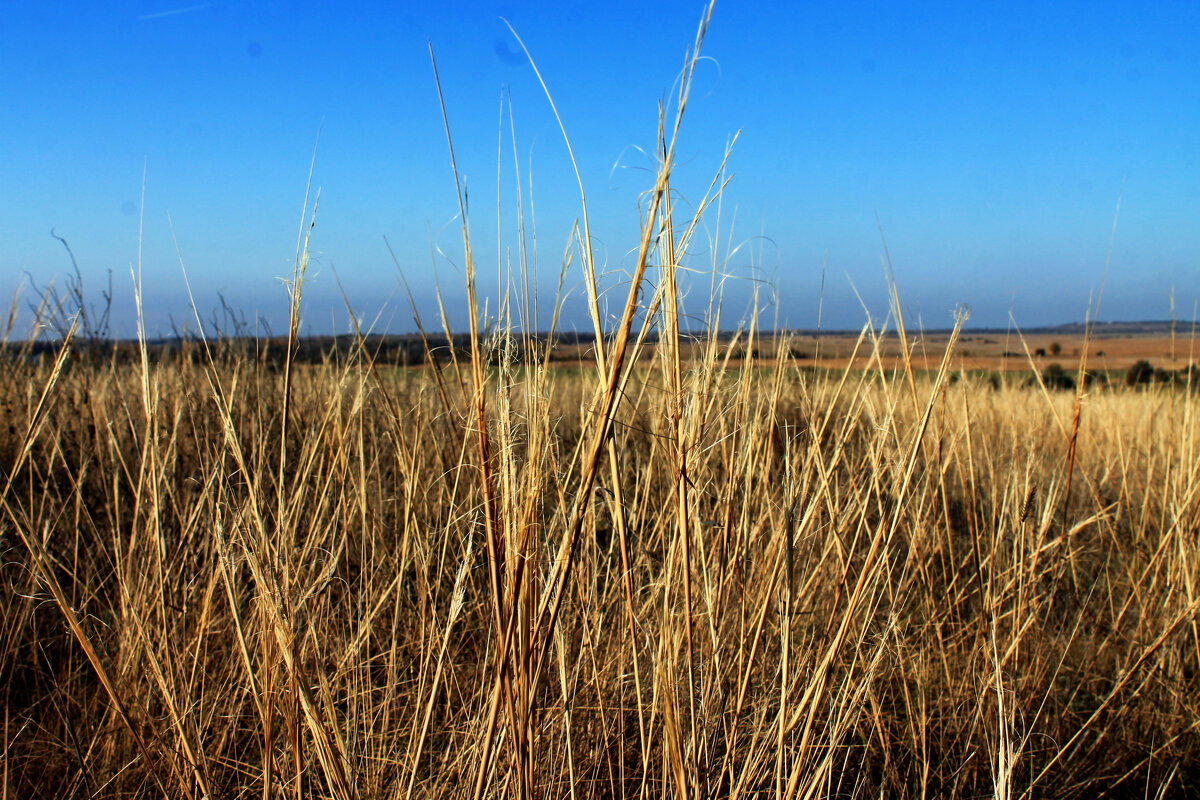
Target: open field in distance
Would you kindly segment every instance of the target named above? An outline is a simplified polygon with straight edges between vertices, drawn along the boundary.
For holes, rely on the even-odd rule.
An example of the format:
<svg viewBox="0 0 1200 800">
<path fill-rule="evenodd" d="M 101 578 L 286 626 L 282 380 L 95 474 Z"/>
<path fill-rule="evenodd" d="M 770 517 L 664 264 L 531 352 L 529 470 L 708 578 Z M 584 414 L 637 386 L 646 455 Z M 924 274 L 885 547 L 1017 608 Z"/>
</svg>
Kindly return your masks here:
<svg viewBox="0 0 1200 800">
<path fill-rule="evenodd" d="M 1119 378 L 1137 362 L 1144 361 L 1159 369 L 1177 372 L 1200 360 L 1200 342 L 1193 338 L 1190 327 L 1180 324 L 1172 338 L 1168 322 L 1099 325 L 1088 336 L 1081 325 L 1065 325 L 1056 330 L 1038 329 L 1027 332 L 998 330 L 966 331 L 959 336 L 950 366 L 959 373 L 1029 373 L 1056 363 L 1068 370 L 1077 371 L 1085 341 L 1089 339 L 1087 369 Z M 746 348 L 747 332 L 724 331 L 717 334 L 724 367 L 742 366 L 748 349 L 753 350 L 755 364 L 771 365 L 783 357 L 790 365 L 836 370 L 877 368 L 881 363 L 887 371 L 904 368 L 903 345 L 895 332 L 884 329 L 875 344 L 868 335 L 854 355 L 860 332 L 759 331 L 752 347 Z M 458 358 L 470 358 L 469 337 L 428 334 L 430 357 L 421 335 L 366 335 L 361 342 L 379 366 L 422 367 L 434 361 L 449 365 L 453 348 Z M 515 333 L 513 344 L 519 356 L 527 349 L 540 356 L 548 345 L 549 360 L 557 366 L 572 367 L 595 363 L 594 337 L 584 334 L 537 334 L 527 339 Z M 345 358 L 361 344 L 355 336 L 326 336 L 301 339 L 292 356 L 296 363 L 317 364 Z M 914 369 L 935 373 L 952 334 L 949 330 L 909 333 L 906 342 Z M 221 345 L 278 370 L 289 350 L 288 339 L 224 338 Z M 147 350 L 150 360 L 198 359 L 203 352 L 199 340 L 162 339 L 149 342 Z M 94 348 L 93 359 L 131 363 L 141 358 L 137 341 L 102 341 Z M 6 346 L 16 358 L 30 352 L 51 360 L 57 350 L 53 341 L 40 341 L 28 347 L 17 341 Z M 681 348 L 686 357 L 699 357 L 708 345 L 707 335 L 684 337 Z M 658 335 L 655 331 L 638 357 L 644 363 L 653 363 Z"/>
</svg>

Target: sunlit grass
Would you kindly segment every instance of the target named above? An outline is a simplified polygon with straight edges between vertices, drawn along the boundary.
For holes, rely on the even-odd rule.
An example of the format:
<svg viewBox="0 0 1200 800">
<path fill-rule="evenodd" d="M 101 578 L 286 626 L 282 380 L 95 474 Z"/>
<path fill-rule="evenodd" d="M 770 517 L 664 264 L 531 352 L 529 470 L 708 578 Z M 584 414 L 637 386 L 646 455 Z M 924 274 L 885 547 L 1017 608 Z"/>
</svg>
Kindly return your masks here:
<svg viewBox="0 0 1200 800">
<path fill-rule="evenodd" d="M 242 349 L 192 341 L 184 359 L 82 360 L 65 343 L 58 361 L 0 358 L 0 465 L 3 471 L 0 664 L 5 702 L 3 776 L 5 797 L 778 797 L 1183 795 L 1200 790 L 1200 466 L 1197 394 L 1177 385 L 1069 393 L 955 373 L 953 334 L 930 372 L 881 353 L 880 330 L 866 325 L 857 350 L 869 369 L 807 369 L 790 357 L 756 362 L 757 321 L 739 337 L 681 344 L 677 272 L 723 188 L 722 171 L 694 217 L 672 210 L 673 120 L 663 112 L 655 183 L 644 199 L 642 241 L 627 302 L 613 326 L 602 325 L 591 278 L 587 303 L 605 346 L 580 362 L 555 363 L 548 347 L 514 362 L 529 301 L 510 299 L 505 322 L 435 369 L 376 364 L 367 346 L 323 365 L 274 367 Z M 298 256 L 289 352 L 294 352 L 306 252 Z M 703 27 L 674 100 L 682 115 Z M 595 274 L 583 239 L 573 256 Z"/>
</svg>

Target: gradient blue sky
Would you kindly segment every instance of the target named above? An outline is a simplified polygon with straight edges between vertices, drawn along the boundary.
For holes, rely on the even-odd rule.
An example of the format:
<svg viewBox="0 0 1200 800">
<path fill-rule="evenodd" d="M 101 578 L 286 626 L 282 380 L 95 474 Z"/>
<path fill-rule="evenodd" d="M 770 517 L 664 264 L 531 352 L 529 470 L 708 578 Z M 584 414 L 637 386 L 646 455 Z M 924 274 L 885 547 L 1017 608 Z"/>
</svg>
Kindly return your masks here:
<svg viewBox="0 0 1200 800">
<path fill-rule="evenodd" d="M 657 102 L 669 92 L 703 9 L 701 2 L 531 4 L 522 2 L 426 3 L 51 2 L 10 3 L 0 26 L 0 297 L 11 297 L 28 273 L 40 284 L 63 276 L 71 265 L 51 229 L 68 239 L 95 296 L 113 269 L 116 334 L 134 333 L 130 267 L 136 261 L 143 164 L 147 164 L 143 290 L 151 335 L 191 318 L 169 218 L 202 312 L 211 312 L 221 291 L 229 304 L 282 330 L 288 300 L 279 278 L 290 273 L 312 150 L 320 130 L 313 185 L 321 188 L 304 330 L 315 333 L 348 328 L 335 270 L 358 313 L 395 333 L 414 329 L 383 237 L 392 243 L 427 319 L 434 319 L 431 240 L 445 252 L 437 267 L 456 328 L 465 324 L 455 197 L 427 44 L 435 48 L 461 171 L 467 178 L 477 259 L 492 287 L 497 263 L 497 155 L 502 91 L 510 92 L 522 175 L 532 172 L 540 271 L 554 276 L 579 207 L 565 148 L 535 77 L 500 18 L 507 17 L 529 47 L 558 102 L 588 188 L 594 238 L 610 284 L 619 281 L 636 243 L 637 196 L 652 180 L 638 149 L 653 147 Z M 1165 319 L 1173 286 L 1181 320 L 1191 318 L 1200 280 L 1200 3 L 813 4 L 718 2 L 680 148 L 676 187 L 684 199 L 700 199 L 730 137 L 739 130 L 721 222 L 722 244 L 742 245 L 728 261 L 725 325 L 740 319 L 755 285 L 773 287 L 767 321 L 814 327 L 825 261 L 824 327 L 858 327 L 865 317 L 851 281 L 875 314 L 887 311 L 877 215 L 882 223 L 906 312 L 929 327 L 946 327 L 958 302 L 973 306 L 972 327 L 1006 325 L 1010 306 L 1022 326 L 1080 320 L 1100 283 L 1118 199 L 1124 193 L 1100 319 Z M 505 122 L 500 249 L 515 246 L 513 156 Z M 568 276 L 567 323 L 584 325 L 576 271 Z M 694 279 L 687 307 L 698 314 L 706 306 L 708 277 Z"/>
</svg>

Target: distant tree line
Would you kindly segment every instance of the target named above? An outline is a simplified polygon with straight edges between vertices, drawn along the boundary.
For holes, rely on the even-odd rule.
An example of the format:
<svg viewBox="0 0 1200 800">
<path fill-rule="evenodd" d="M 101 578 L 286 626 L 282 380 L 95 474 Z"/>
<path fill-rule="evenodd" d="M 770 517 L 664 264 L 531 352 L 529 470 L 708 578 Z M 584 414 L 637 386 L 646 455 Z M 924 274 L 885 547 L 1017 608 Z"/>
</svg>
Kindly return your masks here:
<svg viewBox="0 0 1200 800">
<path fill-rule="evenodd" d="M 1159 385 L 1164 386 L 1191 386 L 1193 391 L 1200 391 L 1200 365 L 1194 364 L 1174 371 L 1155 366 L 1147 360 L 1138 360 L 1124 373 L 1123 382 L 1125 386 L 1135 388 Z M 1051 363 L 1040 371 L 1041 382 L 1049 389 L 1072 390 L 1077 386 L 1077 373 L 1069 371 L 1058 363 Z M 1105 372 L 1087 371 L 1084 378 L 1085 387 L 1108 388 L 1114 383 L 1113 376 Z M 1028 378 L 1023 385 L 1032 386 L 1036 381 L 1032 378 Z"/>
</svg>

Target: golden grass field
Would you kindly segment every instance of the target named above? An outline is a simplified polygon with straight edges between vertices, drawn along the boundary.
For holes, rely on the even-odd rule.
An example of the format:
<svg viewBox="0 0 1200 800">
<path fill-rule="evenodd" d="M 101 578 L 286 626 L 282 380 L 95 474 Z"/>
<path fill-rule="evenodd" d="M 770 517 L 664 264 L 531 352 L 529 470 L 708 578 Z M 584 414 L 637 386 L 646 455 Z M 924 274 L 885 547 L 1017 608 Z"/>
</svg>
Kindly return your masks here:
<svg viewBox="0 0 1200 800">
<path fill-rule="evenodd" d="M 880 339 L 879 346 L 854 354 L 858 335 L 839 332 L 819 334 L 809 332 L 770 334 L 769 339 L 757 348 L 760 363 L 774 361 L 781 345 L 787 349 L 789 361 L 800 367 L 868 369 L 881 365 L 888 370 L 903 369 L 907 362 L 920 371 L 937 371 L 950 338 L 950 331 L 936 331 L 916 334 L 910 332 L 903 345 L 894 332 Z M 1084 335 L 1040 332 L 1025 334 L 1016 330 L 961 334 L 951 364 L 956 371 L 1001 373 L 1030 373 L 1055 363 L 1073 370 L 1079 365 L 1084 348 Z M 1190 325 L 1180 323 L 1175 339 L 1157 333 L 1103 334 L 1089 336 L 1087 369 L 1119 381 L 1135 362 L 1144 360 L 1156 367 L 1178 372 L 1200 358 Z M 740 357 L 734 357 L 730 363 L 740 363 Z M 745 352 L 743 348 L 735 348 L 736 353 Z"/>
<path fill-rule="evenodd" d="M 655 365 L 630 371 L 608 438 L 599 438 L 600 379 L 552 368 L 488 371 L 476 395 L 468 363 L 436 373 L 374 368 L 365 353 L 346 364 L 269 373 L 240 358 L 135 367 L 5 364 L 4 657 L 6 796 L 378 797 L 557 796 L 1088 796 L 1194 792 L 1200 759 L 1197 615 L 1197 394 L 1175 387 L 1109 389 L 1082 397 L 1074 436 L 1076 395 L 884 371 L 809 373 L 787 363 L 722 370 L 720 352 L 681 367 L 660 347 Z"/>
<path fill-rule="evenodd" d="M 985 381 L 989 344 L 949 336 L 880 338 L 870 326 L 818 370 L 747 331 L 735 341 L 681 342 L 676 271 L 721 181 L 688 218 L 674 214 L 670 181 L 676 126 L 663 116 L 659 172 L 642 208 L 645 223 L 627 304 L 584 369 L 555 367 L 547 351 L 521 365 L 506 357 L 523 338 L 517 325 L 500 325 L 452 363 L 414 371 L 378 363 L 366 347 L 338 360 L 273 370 L 223 340 L 195 341 L 182 359 L 103 360 L 64 340 L 57 358 L 0 357 L 0 505 L 4 798 L 558 798 L 1179 797 L 1200 794 L 1200 396 L 1189 382 L 1057 390 L 1034 381 Z M 597 330 L 595 272 L 583 244 L 577 254 Z M 480 319 L 469 235 L 463 224 L 471 320 Z M 295 347 L 306 255 L 296 263 L 290 347 Z M 1073 347 L 1129 353 L 1100 340 L 1062 343 L 1062 364 L 1074 371 Z M 683 114 L 695 50 L 674 101 Z M 893 330 L 905 331 L 895 295 Z"/>
<path fill-rule="evenodd" d="M 1034 368 L 1043 369 L 1054 362 L 1072 370 L 1078 365 L 1085 347 L 1083 336 L 1039 333 L 1022 336 L 1015 331 L 962 336 L 953 364 L 962 371 L 1029 372 Z M 1087 365 L 1089 370 L 1119 378 L 1137 361 L 1144 360 L 1164 369 L 1180 371 L 1200 357 L 1200 351 L 1193 354 L 1190 326 L 1180 325 L 1175 342 L 1168 336 L 1149 334 L 1135 334 L 1115 336 L 1094 336 L 1089 339 Z M 914 349 L 913 356 L 924 370 L 935 370 L 948 338 L 944 333 L 924 337 L 920 347 Z M 900 366 L 903 359 L 894 344 L 885 350 L 885 363 L 890 367 Z M 836 359 L 830 359 L 824 366 L 840 366 Z M 1061 349 L 1057 356 L 1053 350 L 1055 344 Z"/>
</svg>

